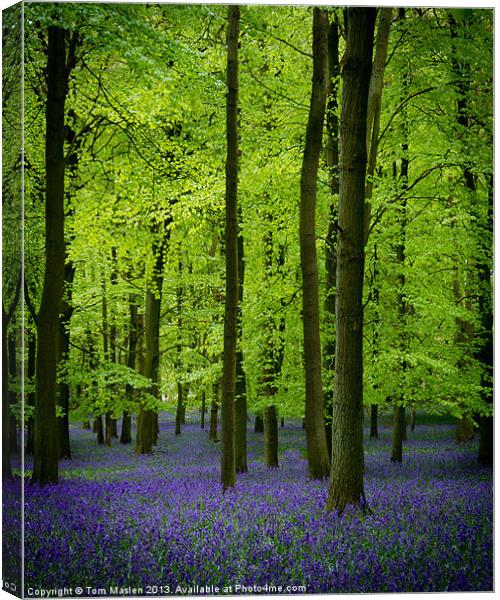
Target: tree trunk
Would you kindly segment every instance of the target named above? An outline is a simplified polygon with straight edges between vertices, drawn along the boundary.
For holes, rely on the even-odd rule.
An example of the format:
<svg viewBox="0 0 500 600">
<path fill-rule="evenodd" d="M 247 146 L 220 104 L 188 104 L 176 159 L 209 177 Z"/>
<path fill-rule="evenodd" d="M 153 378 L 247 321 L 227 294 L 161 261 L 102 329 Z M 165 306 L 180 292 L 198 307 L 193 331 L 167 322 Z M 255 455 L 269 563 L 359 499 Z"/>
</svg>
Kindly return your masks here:
<svg viewBox="0 0 500 600">
<path fill-rule="evenodd" d="M 472 420 L 469 415 L 465 414 L 461 418 L 457 419 L 456 426 L 456 443 L 461 444 L 466 443 L 474 438 L 474 429 Z"/>
<path fill-rule="evenodd" d="M 182 413 L 183 395 L 183 387 L 182 385 L 178 380 L 177 385 L 177 405 L 176 409 L 175 430 L 175 435 L 181 435 L 181 417 Z"/>
<path fill-rule="evenodd" d="M 64 276 L 64 287 L 65 293 L 62 301 L 61 308 L 59 335 L 59 352 L 58 363 L 68 360 L 70 345 L 70 335 L 69 326 L 73 310 L 71 303 L 71 286 L 74 280 L 75 268 L 72 263 L 65 261 Z M 58 404 L 63 414 L 57 419 L 58 423 L 58 437 L 59 459 L 71 459 L 71 454 L 69 430 L 69 405 L 70 393 L 69 384 L 65 382 L 58 382 Z"/>
<path fill-rule="evenodd" d="M 63 294 L 65 254 L 64 225 L 64 157 L 65 123 L 65 102 L 68 85 L 69 70 L 66 65 L 65 30 L 52 25 L 48 29 L 46 128 L 45 163 L 46 172 L 45 231 L 45 267 L 42 297 L 37 322 L 35 433 L 34 460 L 32 482 L 41 484 L 58 482 L 58 454 L 56 409 L 57 363 L 59 352 L 59 315 Z"/>
<path fill-rule="evenodd" d="M 364 268 L 364 190 L 365 186 L 367 103 L 371 69 L 371 59 L 376 8 L 349 8 L 345 10 L 347 38 L 343 65 L 343 81 L 340 146 L 339 236 L 337 250 L 336 347 L 335 382 L 334 393 L 332 465 L 327 509 L 342 512 L 347 504 L 364 507 L 366 503 L 363 486 L 364 472 L 363 427 L 363 305 L 362 301 Z"/>
<path fill-rule="evenodd" d="M 264 410 L 264 453 L 265 465 L 270 468 L 278 468 L 278 425 L 276 407 L 272 405 L 266 407 Z"/>
<path fill-rule="evenodd" d="M 12 479 L 11 457 L 10 426 L 9 393 L 9 375 L 8 352 L 8 337 L 7 328 L 8 324 L 7 315 L 2 304 L 2 479 Z"/>
<path fill-rule="evenodd" d="M 151 281 L 146 292 L 145 323 L 145 350 L 143 370 L 143 375 L 151 380 L 150 394 L 154 397 L 158 398 L 158 384 L 160 351 L 159 342 L 161 307 L 164 261 L 164 255 L 170 232 L 169 225 L 171 221 L 171 216 L 163 224 L 164 232 L 158 231 L 158 225 L 152 233 L 156 235 L 162 234 L 161 239 L 153 241 L 153 252 L 155 263 Z M 148 454 L 152 452 L 152 447 L 157 437 L 157 428 L 156 411 L 141 405 L 139 411 L 137 431 L 135 452 L 139 454 Z"/>
<path fill-rule="evenodd" d="M 17 375 L 17 364 L 18 360 L 17 355 L 17 350 L 16 331 L 12 330 L 8 338 L 8 353 L 9 375 L 9 381 L 11 384 L 9 387 L 9 406 L 11 407 L 9 411 L 10 445 L 11 453 L 17 453 L 19 449 L 17 438 L 17 420 L 12 410 L 12 408 L 18 403 L 18 395 L 15 390 Z"/>
<path fill-rule="evenodd" d="M 375 53 L 370 81 L 367 110 L 367 124 L 366 139 L 368 160 L 365 187 L 365 245 L 370 231 L 371 209 L 371 203 L 373 188 L 373 177 L 375 172 L 379 138 L 383 83 L 385 67 L 387 60 L 388 43 L 393 11 L 391 7 L 380 8 Z"/>
<path fill-rule="evenodd" d="M 235 478 L 234 412 L 235 396 L 238 298 L 238 216 L 237 208 L 238 180 L 238 134 L 237 117 L 238 103 L 238 45 L 240 10 L 238 5 L 229 5 L 228 10 L 227 59 L 227 121 L 226 200 L 226 235 L 225 239 L 226 273 L 226 284 L 224 333 L 223 375 L 221 417 L 221 439 L 222 443 L 221 464 L 221 480 L 224 490 L 234 486 Z"/>
<path fill-rule="evenodd" d="M 27 376 L 30 383 L 34 382 L 36 363 L 36 338 L 34 334 L 28 334 L 28 348 L 27 371 Z M 27 419 L 27 428 L 26 451 L 26 455 L 33 455 L 34 451 L 34 427 L 33 418 L 31 417 Z M 29 408 L 34 408 L 35 404 L 35 392 L 30 392 L 26 394 L 26 402 Z"/>
<path fill-rule="evenodd" d="M 202 391 L 202 395 L 201 416 L 201 421 L 200 426 L 203 431 L 205 428 L 205 423 L 206 403 L 206 394 L 204 388 Z"/>
<path fill-rule="evenodd" d="M 316 249 L 315 215 L 317 184 L 317 175 L 321 146 L 326 100 L 326 82 L 328 59 L 328 12 L 315 7 L 313 20 L 313 77 L 311 98 L 301 176 L 300 231 L 300 251 L 303 286 L 303 323 L 306 396 L 305 401 L 306 439 L 309 476 L 314 479 L 328 478 L 330 465 L 323 414 L 324 407 L 319 316 L 318 271 Z"/>
<path fill-rule="evenodd" d="M 393 428 L 392 445 L 391 462 L 397 462 L 402 463 L 403 432 L 405 427 L 405 410 L 404 406 L 397 404 L 394 409 L 394 419 Z"/>
<path fill-rule="evenodd" d="M 247 463 L 247 413 L 246 382 L 245 373 L 243 367 L 242 334 L 242 307 L 244 283 L 244 240 L 240 229 L 238 237 L 238 315 L 237 327 L 238 343 L 236 354 L 236 374 L 235 393 L 236 397 L 235 406 L 235 465 L 236 473 L 247 472 L 248 468 Z M 238 214 L 241 223 L 241 210 L 240 206 Z"/>
<path fill-rule="evenodd" d="M 255 416 L 254 432 L 257 433 L 263 433 L 264 431 L 264 422 L 261 413 L 257 413 Z"/>
<path fill-rule="evenodd" d="M 218 400 L 219 392 L 219 384 L 215 383 L 213 386 L 213 396 L 211 405 L 210 420 L 209 439 L 213 442 L 218 442 L 217 435 L 218 408 L 219 398 Z"/>
<path fill-rule="evenodd" d="M 102 415 L 99 415 L 94 417 L 94 430 L 97 435 L 97 442 L 99 445 L 104 444 L 104 429 L 103 424 Z"/>
<path fill-rule="evenodd" d="M 370 409 L 370 439 L 378 439 L 378 404 L 371 404 Z"/>
<path fill-rule="evenodd" d="M 129 299 L 129 329 L 127 355 L 127 367 L 131 369 L 137 369 L 139 363 L 137 353 L 141 326 L 141 322 L 138 313 L 135 295 L 130 294 Z M 127 411 L 123 411 L 122 426 L 120 438 L 120 443 L 124 444 L 128 444 L 132 442 L 131 427 L 131 416 Z M 128 383 L 125 389 L 125 393 L 127 397 L 132 397 L 134 391 Z"/>
<path fill-rule="evenodd" d="M 336 20 L 330 23 L 328 40 L 329 58 L 328 96 L 326 118 L 327 133 L 326 160 L 329 177 L 329 184 L 331 197 L 329 220 L 325 246 L 325 297 L 324 306 L 326 338 L 323 358 L 326 383 L 324 392 L 325 404 L 324 418 L 325 422 L 325 432 L 328 451 L 328 455 L 331 459 L 332 446 L 333 377 L 335 366 L 335 305 L 337 260 L 336 255 L 338 219 L 338 204 L 339 182 L 338 178 L 339 140 L 338 101 L 339 53 L 339 37 L 338 24 Z"/>
</svg>

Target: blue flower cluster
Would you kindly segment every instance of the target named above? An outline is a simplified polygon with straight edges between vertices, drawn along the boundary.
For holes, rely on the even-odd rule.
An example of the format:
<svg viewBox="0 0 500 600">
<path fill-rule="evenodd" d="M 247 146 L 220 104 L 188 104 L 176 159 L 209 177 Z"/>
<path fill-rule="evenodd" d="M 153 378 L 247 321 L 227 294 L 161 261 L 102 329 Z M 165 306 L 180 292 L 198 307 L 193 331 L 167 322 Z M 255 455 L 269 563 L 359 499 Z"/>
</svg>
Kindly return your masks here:
<svg viewBox="0 0 500 600">
<path fill-rule="evenodd" d="M 26 482 L 25 515 L 25 588 L 130 586 L 134 587 L 192 585 L 228 586 L 305 585 L 308 593 L 458 591 L 492 589 L 493 491 L 491 470 L 475 464 L 475 446 L 456 447 L 450 426 L 420 426 L 406 444 L 403 464 L 390 463 L 390 430 L 384 430 L 380 440 L 366 441 L 366 496 L 371 512 L 364 514 L 348 509 L 342 516 L 325 512 L 328 483 L 309 481 L 304 453 L 304 432 L 297 422 L 280 430 L 280 468 L 269 470 L 263 465 L 261 436 L 249 431 L 249 472 L 238 476 L 235 489 L 223 494 L 219 482 L 220 446 L 212 443 L 196 424 L 186 426 L 182 436 L 174 436 L 172 419 L 163 418 L 157 450 L 150 456 L 136 456 L 130 446 L 97 447 L 93 435 L 86 431 L 72 430 L 73 460 L 62 462 L 60 484 L 42 487 Z"/>
</svg>

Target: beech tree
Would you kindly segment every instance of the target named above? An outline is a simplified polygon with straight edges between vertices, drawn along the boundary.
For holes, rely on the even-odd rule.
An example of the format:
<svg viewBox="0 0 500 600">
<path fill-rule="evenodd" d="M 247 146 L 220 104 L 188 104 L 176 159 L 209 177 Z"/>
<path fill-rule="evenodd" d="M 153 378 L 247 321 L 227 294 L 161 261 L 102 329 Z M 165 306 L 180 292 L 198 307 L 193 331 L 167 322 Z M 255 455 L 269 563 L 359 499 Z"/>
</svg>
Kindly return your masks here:
<svg viewBox="0 0 500 600">
<path fill-rule="evenodd" d="M 347 504 L 365 507 L 363 483 L 364 471 L 363 438 L 363 304 L 362 300 L 364 269 L 364 203 L 365 193 L 367 105 L 371 71 L 372 49 L 376 10 L 371 8 L 350 8 L 345 11 L 345 24 L 347 36 L 342 72 L 343 80 L 340 132 L 340 173 L 338 241 L 337 252 L 336 340 L 335 385 L 332 430 L 333 428 L 332 462 L 327 509 L 342 512 Z"/>
<path fill-rule="evenodd" d="M 303 321 L 305 380 L 306 386 L 305 419 L 309 475 L 314 479 L 322 479 L 328 476 L 330 466 L 324 425 L 323 412 L 324 400 L 323 396 L 319 304 L 318 273 L 315 226 L 317 182 L 317 176 L 321 146 L 326 100 L 326 84 L 328 57 L 328 13 L 324 10 L 314 7 L 313 20 L 313 76 L 311 98 L 305 144 L 301 178 L 300 233 L 301 266 L 303 282 Z"/>
<path fill-rule="evenodd" d="M 68 32 L 60 27 L 52 25 L 48 29 L 45 168 L 46 176 L 45 215 L 45 267 L 42 297 L 37 320 L 36 385 L 33 482 L 45 484 L 58 481 L 58 456 L 56 411 L 57 367 L 59 347 L 59 316 L 63 295 L 65 256 L 64 223 L 64 172 L 65 106 L 70 72 L 73 67 L 71 45 L 68 54 L 66 40 Z"/>
<path fill-rule="evenodd" d="M 229 5 L 228 11 L 227 54 L 227 101 L 226 132 L 227 144 L 226 175 L 226 230 L 225 245 L 226 267 L 226 293 L 225 304 L 223 369 L 221 414 L 222 420 L 221 430 L 222 452 L 221 479 L 224 490 L 235 485 L 234 413 L 236 374 L 238 289 L 238 212 L 237 208 L 238 198 L 238 133 L 237 117 L 238 103 L 238 47 L 240 10 L 238 5 Z"/>
</svg>

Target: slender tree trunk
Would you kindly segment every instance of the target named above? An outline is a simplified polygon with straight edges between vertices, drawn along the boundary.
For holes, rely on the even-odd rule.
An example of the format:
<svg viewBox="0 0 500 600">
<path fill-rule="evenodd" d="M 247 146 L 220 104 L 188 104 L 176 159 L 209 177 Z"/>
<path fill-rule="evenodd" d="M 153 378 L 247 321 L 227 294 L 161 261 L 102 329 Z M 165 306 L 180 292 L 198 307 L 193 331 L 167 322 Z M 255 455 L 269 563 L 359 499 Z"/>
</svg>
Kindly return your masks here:
<svg viewBox="0 0 500 600">
<path fill-rule="evenodd" d="M 205 428 L 205 423 L 206 403 L 206 394 L 204 388 L 202 391 L 202 395 L 201 416 L 201 422 L 200 426 L 203 431 Z"/>
<path fill-rule="evenodd" d="M 399 176 L 399 181 L 394 182 L 399 186 L 400 203 L 398 212 L 399 228 L 399 233 L 395 247 L 398 272 L 398 297 L 397 301 L 401 331 L 399 338 L 399 347 L 401 359 L 401 367 L 400 388 L 396 400 L 397 407 L 394 413 L 393 442 L 391 461 L 402 462 L 402 442 L 407 440 L 405 406 L 408 400 L 405 392 L 408 366 L 405 357 L 408 353 L 409 341 L 409 330 L 407 319 L 410 309 L 406 297 L 406 284 L 405 265 L 406 257 L 407 201 L 406 195 L 408 187 L 409 149 L 408 141 L 409 135 L 408 115 L 406 105 L 402 112 L 402 125 L 401 164 Z M 404 71 L 403 76 L 403 99 L 407 96 L 409 84 L 409 71 Z M 403 19 L 406 11 L 401 7 L 400 12 L 400 18 Z M 394 174 L 398 173 L 395 163 L 393 169 Z"/>
<path fill-rule="evenodd" d="M 263 411 L 264 437 L 264 454 L 266 466 L 273 468 L 278 466 L 278 431 L 277 414 L 274 397 L 278 390 L 276 381 L 280 374 L 282 366 L 284 351 L 283 337 L 285 322 L 282 317 L 277 328 L 274 314 L 270 312 L 265 325 L 264 370 L 263 374 L 264 392 L 267 404 Z M 265 249 L 264 256 L 265 285 L 267 290 L 273 286 L 273 277 L 279 273 L 284 264 L 284 251 L 280 251 L 280 257 L 275 267 L 274 259 L 272 227 L 265 234 L 264 245 Z M 272 224 L 272 215 L 269 215 L 269 220 Z"/>
<path fill-rule="evenodd" d="M 137 353 L 139 334 L 141 324 L 138 313 L 135 296 L 132 293 L 129 297 L 129 330 L 127 356 L 127 367 L 131 369 L 136 369 L 138 365 Z M 120 443 L 124 444 L 128 444 L 132 442 L 131 427 L 131 416 L 127 411 L 123 411 L 122 426 L 120 438 Z M 125 390 L 126 397 L 131 397 L 134 392 L 128 383 Z"/>
<path fill-rule="evenodd" d="M 153 242 L 153 253 L 155 260 L 153 275 L 146 293 L 145 322 L 145 350 L 143 370 L 143 375 L 151 380 L 150 394 L 157 399 L 158 393 L 159 359 L 160 355 L 159 338 L 164 261 L 164 255 L 170 231 L 168 227 L 171 221 L 170 217 L 164 224 L 163 239 Z M 152 452 L 152 447 L 157 437 L 157 426 L 156 411 L 141 405 L 139 411 L 135 452 L 139 454 L 148 454 Z M 157 231 L 153 232 L 157 234 L 161 232 Z"/>
<path fill-rule="evenodd" d="M 17 337 L 16 332 L 13 328 L 8 338 L 8 353 L 9 375 L 9 380 L 12 384 L 9 390 L 9 404 L 11 408 L 9 417 L 10 439 L 10 447 L 12 453 L 17 453 L 19 449 L 17 438 L 17 420 L 12 410 L 18 401 L 18 395 L 15 390 L 17 375 L 17 364 L 18 360 L 17 355 Z"/>
<path fill-rule="evenodd" d="M 244 283 L 244 241 L 242 233 L 240 229 L 238 237 L 238 319 L 237 327 L 238 343 L 236 353 L 236 377 L 235 392 L 236 396 L 235 407 L 235 465 L 236 473 L 247 472 L 248 468 L 247 463 L 247 413 L 246 382 L 245 373 L 243 367 L 242 332 L 242 307 Z M 241 208 L 239 205 L 238 210 L 239 221 L 241 222 Z"/>
<path fill-rule="evenodd" d="M 10 427 L 9 392 L 9 385 L 8 340 L 7 328 L 8 324 L 7 315 L 2 305 L 2 475 L 3 479 L 12 479 L 11 456 Z"/>
<path fill-rule="evenodd" d="M 103 424 L 102 415 L 99 415 L 94 417 L 94 430 L 97 436 L 97 443 L 100 445 L 104 444 L 105 441 L 104 436 L 104 428 Z"/>
<path fill-rule="evenodd" d="M 330 466 L 323 415 L 324 405 L 321 364 L 321 349 L 319 315 L 318 271 L 316 249 L 315 216 L 318 165 L 321 146 L 326 100 L 326 82 L 328 59 L 328 12 L 315 7 L 313 19 L 313 77 L 311 98 L 301 176 L 300 233 L 300 250 L 303 285 L 303 319 L 306 396 L 305 403 L 306 438 L 309 476 L 314 479 L 322 479 L 328 477 Z"/>
<path fill-rule="evenodd" d="M 64 278 L 65 298 L 62 300 L 59 333 L 59 352 L 58 363 L 68 360 L 70 345 L 70 335 L 69 326 L 73 310 L 71 304 L 71 286 L 73 282 L 75 271 L 75 267 L 70 263 L 66 262 L 64 272 Z M 70 393 L 69 384 L 63 381 L 58 383 L 58 404 L 63 414 L 57 419 L 58 423 L 58 437 L 59 459 L 71 459 L 71 454 L 69 428 L 69 405 Z"/>
<path fill-rule="evenodd" d="M 366 162 L 366 133 L 368 92 L 371 70 L 371 59 L 376 9 L 370 8 L 349 8 L 345 10 L 347 38 L 343 66 L 343 81 L 340 146 L 339 236 L 337 249 L 336 352 L 333 422 L 332 465 L 327 509 L 342 512 L 347 504 L 364 507 L 366 503 L 364 495 L 363 406 L 363 307 L 362 299 L 364 270 L 364 197 Z"/>
<path fill-rule="evenodd" d="M 378 405 L 373 403 L 370 407 L 370 439 L 378 439 Z"/>
<path fill-rule="evenodd" d="M 234 410 L 235 396 L 238 298 L 238 221 L 237 200 L 238 188 L 238 136 L 237 117 L 238 103 L 238 48 L 240 9 L 238 5 L 230 5 L 228 9 L 227 60 L 227 122 L 226 199 L 226 236 L 225 240 L 226 270 L 226 287 L 224 329 L 223 375 L 221 415 L 221 439 L 222 443 L 221 464 L 221 480 L 224 490 L 234 486 L 235 482 Z"/>
<path fill-rule="evenodd" d="M 219 384 L 215 383 L 213 386 L 213 396 L 211 405 L 210 420 L 209 439 L 213 442 L 218 442 L 217 435 L 218 407 L 219 401 Z"/>
<path fill-rule="evenodd" d="M 328 451 L 328 455 L 331 459 L 332 446 L 333 377 L 335 369 L 335 305 L 337 260 L 336 255 L 338 219 L 338 204 L 339 182 L 338 176 L 339 142 L 338 98 L 339 58 L 339 37 L 338 24 L 336 20 L 330 23 L 328 40 L 329 60 L 328 96 L 326 117 L 327 133 L 326 160 L 329 176 L 329 185 L 332 198 L 330 205 L 330 212 L 325 247 L 325 300 L 324 304 L 326 339 L 323 358 L 326 383 L 324 392 L 325 402 L 324 418 L 325 422 L 325 432 Z"/>
<path fill-rule="evenodd" d="M 175 435 L 181 435 L 181 419 L 183 399 L 183 386 L 178 380 L 177 385 L 177 405 L 176 410 L 175 431 Z"/>
<path fill-rule="evenodd" d="M 371 211 L 371 202 L 373 190 L 373 181 L 376 165 L 380 127 L 380 121 L 384 75 L 387 58 L 389 35 L 393 11 L 391 7 L 380 8 L 376 44 L 369 89 L 367 112 L 367 126 L 366 139 L 368 160 L 365 187 L 365 245 L 370 231 Z"/>
<path fill-rule="evenodd" d="M 48 30 L 46 129 L 45 164 L 46 171 L 45 226 L 45 267 L 42 297 L 37 323 L 35 432 L 34 463 L 32 481 L 41 484 L 58 482 L 58 459 L 56 403 L 58 345 L 59 315 L 63 295 L 65 252 L 64 227 L 64 176 L 65 100 L 67 94 L 69 71 L 66 66 L 65 30 L 51 25 Z"/>
<path fill-rule="evenodd" d="M 27 377 L 30 382 L 34 382 L 36 363 L 36 338 L 34 334 L 28 334 L 28 348 L 27 371 Z M 27 419 L 27 428 L 26 451 L 26 455 L 33 455 L 34 451 L 34 427 L 33 418 L 31 417 Z M 34 408 L 35 404 L 35 392 L 30 392 L 26 394 L 26 403 L 30 408 Z"/>
</svg>

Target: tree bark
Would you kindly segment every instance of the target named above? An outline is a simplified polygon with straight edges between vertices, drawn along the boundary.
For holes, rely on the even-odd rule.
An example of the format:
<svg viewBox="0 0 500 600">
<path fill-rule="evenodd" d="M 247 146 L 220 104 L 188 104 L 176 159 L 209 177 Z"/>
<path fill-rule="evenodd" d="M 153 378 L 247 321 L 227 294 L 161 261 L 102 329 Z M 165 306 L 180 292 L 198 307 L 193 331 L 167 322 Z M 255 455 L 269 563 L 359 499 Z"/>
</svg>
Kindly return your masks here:
<svg viewBox="0 0 500 600">
<path fill-rule="evenodd" d="M 365 245 L 369 237 L 371 214 L 371 203 L 373 188 L 373 178 L 375 171 L 380 129 L 380 121 L 384 75 L 387 58 L 389 35 L 393 11 L 392 7 L 385 7 L 380 9 L 375 51 L 369 89 L 367 113 L 367 130 L 366 139 L 368 160 L 365 187 Z"/>
<path fill-rule="evenodd" d="M 278 425 L 276 407 L 271 405 L 264 408 L 264 453 L 265 465 L 270 468 L 278 468 Z"/>
<path fill-rule="evenodd" d="M 319 310 L 318 271 L 316 249 L 315 216 L 317 185 L 317 176 L 321 146 L 326 100 L 326 82 L 328 59 L 328 15 L 326 11 L 315 7 L 313 19 L 313 72 L 312 89 L 301 176 L 300 229 L 300 251 L 303 286 L 303 326 L 306 399 L 305 397 L 306 438 L 309 476 L 314 479 L 327 479 L 330 467 L 323 414 L 324 405 L 322 378 L 321 343 L 320 337 Z"/>
<path fill-rule="evenodd" d="M 393 433 L 392 437 L 392 441 L 391 462 L 402 462 L 402 456 L 403 442 L 405 423 L 405 409 L 403 405 L 397 404 L 394 409 Z"/>
<path fill-rule="evenodd" d="M 201 421 L 200 426 L 203 431 L 205 428 L 205 423 L 206 403 L 206 394 L 204 388 L 202 391 L 202 395 L 201 416 Z"/>
<path fill-rule="evenodd" d="M 378 439 L 378 404 L 371 404 L 370 409 L 370 439 Z"/>
<path fill-rule="evenodd" d="M 158 398 L 158 384 L 160 351 L 159 342 L 161 308 L 164 262 L 164 256 L 170 233 L 169 225 L 172 221 L 170 216 L 163 224 L 164 229 L 161 233 L 158 226 L 152 229 L 155 236 L 161 235 L 161 239 L 154 239 L 153 246 L 154 266 L 152 280 L 149 284 L 146 294 L 145 321 L 145 351 L 143 369 L 143 375 L 151 380 L 151 387 L 149 391 L 154 398 Z M 139 454 L 148 454 L 152 452 L 152 447 L 157 437 L 157 429 L 156 410 L 141 404 L 139 411 L 135 452 Z"/>
<path fill-rule="evenodd" d="M 48 30 L 46 125 L 45 165 L 46 173 L 45 216 L 45 267 L 42 297 L 37 322 L 35 431 L 34 460 L 32 482 L 42 484 L 58 482 L 58 454 L 56 409 L 57 363 L 59 352 L 59 315 L 63 294 L 65 254 L 64 225 L 64 173 L 65 103 L 68 86 L 69 70 L 66 65 L 65 30 L 51 25 Z"/>
<path fill-rule="evenodd" d="M 68 360 L 70 345 L 70 335 L 69 326 L 73 310 L 71 303 L 71 286 L 73 282 L 75 272 L 75 268 L 72 263 L 65 261 L 64 276 L 64 284 L 65 296 L 62 301 L 61 308 L 59 334 L 59 352 L 58 363 Z M 62 411 L 63 415 L 57 419 L 58 423 L 58 437 L 59 459 L 71 459 L 71 452 L 69 430 L 69 405 L 70 393 L 69 384 L 65 382 L 58 382 L 58 405 Z"/>
<path fill-rule="evenodd" d="M 224 490 L 233 487 L 235 483 L 234 406 L 235 400 L 238 293 L 238 219 L 237 215 L 238 193 L 238 128 L 237 121 L 238 99 L 238 45 L 240 10 L 238 5 L 229 5 L 228 10 L 227 58 L 227 83 L 228 89 L 226 122 L 227 134 L 226 187 L 226 228 L 225 247 L 226 265 L 226 292 L 225 303 L 223 371 L 221 418 L 221 439 L 222 443 L 221 464 L 221 480 Z"/>
<path fill-rule="evenodd" d="M 257 413 L 255 416 L 254 432 L 257 433 L 263 433 L 264 431 L 264 424 L 263 420 L 262 415 L 261 413 Z"/>
<path fill-rule="evenodd" d="M 244 283 L 244 241 L 242 233 L 240 229 L 238 237 L 238 315 L 237 327 L 238 343 L 236 354 L 236 382 L 235 393 L 236 397 L 235 406 L 235 465 L 236 473 L 247 472 L 248 468 L 247 463 L 247 410 L 246 387 L 246 379 L 243 367 L 242 332 L 242 307 Z M 241 223 L 241 207 L 239 207 L 239 220 Z"/>
<path fill-rule="evenodd" d="M 29 382 L 34 382 L 36 363 L 36 338 L 34 334 L 27 333 L 28 337 L 28 348 L 27 371 L 27 375 Z M 26 455 L 33 455 L 34 451 L 34 428 L 33 417 L 27 418 L 27 428 L 26 451 Z M 26 394 L 26 403 L 30 408 L 34 408 L 35 404 L 35 392 L 30 392 Z"/>
<path fill-rule="evenodd" d="M 9 392 L 9 377 L 7 329 L 8 324 L 6 313 L 2 304 L 2 479 L 12 479 L 11 456 L 10 427 Z"/>
<path fill-rule="evenodd" d="M 363 484 L 364 474 L 363 430 L 363 305 L 362 300 L 364 269 L 364 200 L 366 160 L 367 105 L 376 8 L 349 8 L 344 11 L 347 37 L 343 66 L 343 82 L 340 145 L 339 235 L 337 251 L 337 278 L 336 323 L 337 334 L 334 397 L 332 463 L 327 509 L 342 512 L 347 504 L 366 507 Z"/>
<path fill-rule="evenodd" d="M 213 442 L 218 442 L 217 435 L 218 408 L 219 400 L 219 384 L 214 382 L 213 387 L 213 395 L 211 405 L 210 420 L 209 439 Z"/>
<path fill-rule="evenodd" d="M 324 304 L 326 339 L 323 358 L 326 383 L 324 392 L 325 404 L 324 418 L 325 422 L 325 432 L 328 451 L 328 455 L 331 460 L 332 446 L 333 377 L 335 369 L 335 304 L 337 257 L 338 200 L 339 186 L 338 170 L 339 150 L 338 146 L 339 142 L 338 100 L 339 56 L 339 35 L 338 24 L 336 20 L 330 23 L 328 40 L 329 60 L 328 94 L 326 118 L 327 141 L 326 150 L 326 163 L 328 171 L 330 192 L 332 196 L 325 247 L 325 299 Z"/>
</svg>

